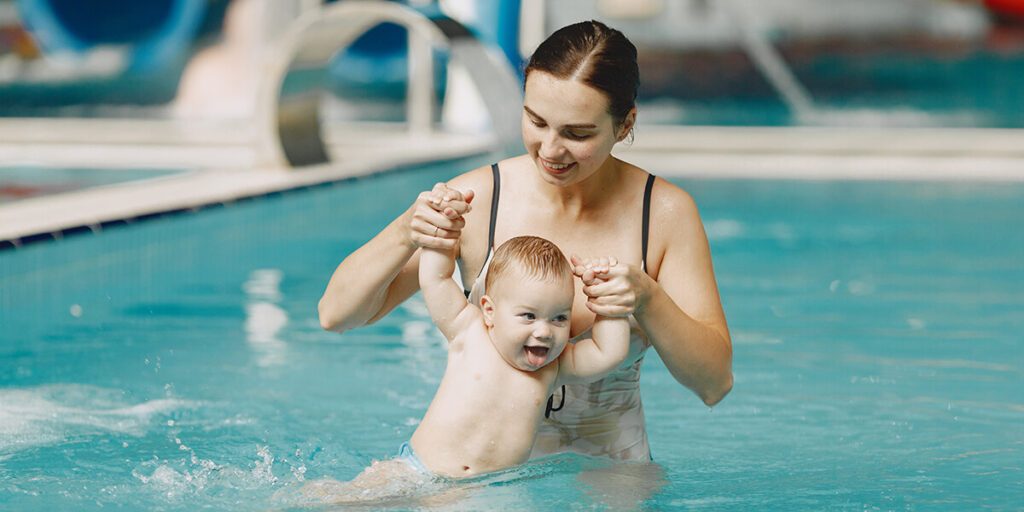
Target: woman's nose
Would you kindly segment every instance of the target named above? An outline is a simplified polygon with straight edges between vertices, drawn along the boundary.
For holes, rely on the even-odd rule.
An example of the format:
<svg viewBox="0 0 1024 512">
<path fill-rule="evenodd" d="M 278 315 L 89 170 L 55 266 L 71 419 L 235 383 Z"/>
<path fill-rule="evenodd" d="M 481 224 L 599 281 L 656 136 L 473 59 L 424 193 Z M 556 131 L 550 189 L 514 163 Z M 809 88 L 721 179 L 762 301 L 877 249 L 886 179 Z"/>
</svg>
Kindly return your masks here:
<svg viewBox="0 0 1024 512">
<path fill-rule="evenodd" d="M 558 135 L 554 130 L 548 130 L 543 137 L 540 152 L 540 157 L 552 160 L 561 156 L 564 148 Z"/>
</svg>

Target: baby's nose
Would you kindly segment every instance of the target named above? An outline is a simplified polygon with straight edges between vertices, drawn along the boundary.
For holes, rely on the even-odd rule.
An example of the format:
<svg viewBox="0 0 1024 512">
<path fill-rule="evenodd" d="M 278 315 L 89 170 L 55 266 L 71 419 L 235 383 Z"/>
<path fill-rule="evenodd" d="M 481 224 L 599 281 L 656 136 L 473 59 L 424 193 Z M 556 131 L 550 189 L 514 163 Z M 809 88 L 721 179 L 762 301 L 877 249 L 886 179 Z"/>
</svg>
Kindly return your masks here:
<svg viewBox="0 0 1024 512">
<path fill-rule="evenodd" d="M 540 322 L 537 326 L 534 331 L 534 337 L 538 339 L 545 339 L 550 338 L 552 334 L 552 330 L 548 324 L 544 322 Z"/>
</svg>

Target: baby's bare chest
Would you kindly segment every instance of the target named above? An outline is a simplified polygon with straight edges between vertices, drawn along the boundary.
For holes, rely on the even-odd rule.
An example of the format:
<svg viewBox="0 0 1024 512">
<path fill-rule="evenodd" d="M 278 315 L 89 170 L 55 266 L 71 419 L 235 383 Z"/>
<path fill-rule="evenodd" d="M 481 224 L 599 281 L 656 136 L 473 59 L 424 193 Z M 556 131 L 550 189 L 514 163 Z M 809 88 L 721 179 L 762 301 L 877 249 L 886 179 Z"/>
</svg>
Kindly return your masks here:
<svg viewBox="0 0 1024 512">
<path fill-rule="evenodd" d="M 465 345 L 460 353 L 450 356 L 448 373 L 452 380 L 451 384 L 470 400 L 494 412 L 505 411 L 522 414 L 531 409 L 541 410 L 552 390 L 557 373 L 557 363 L 552 363 L 538 370 L 530 372 L 517 369 L 503 359 L 490 344 L 490 339 L 477 339 L 465 340 Z"/>
</svg>

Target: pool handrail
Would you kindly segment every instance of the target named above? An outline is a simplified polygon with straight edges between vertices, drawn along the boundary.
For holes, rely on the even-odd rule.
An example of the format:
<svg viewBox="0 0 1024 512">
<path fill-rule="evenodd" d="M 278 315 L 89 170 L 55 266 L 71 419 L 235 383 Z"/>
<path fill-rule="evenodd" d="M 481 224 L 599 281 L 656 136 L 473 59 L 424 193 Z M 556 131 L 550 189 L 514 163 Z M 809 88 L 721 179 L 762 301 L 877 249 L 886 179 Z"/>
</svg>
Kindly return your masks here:
<svg viewBox="0 0 1024 512">
<path fill-rule="evenodd" d="M 260 125 L 259 161 L 268 166 L 286 165 L 296 167 L 328 163 L 331 159 L 321 129 L 319 87 L 290 91 L 288 78 L 296 72 L 315 72 L 326 68 L 332 57 L 374 26 L 386 22 L 401 25 L 409 31 L 409 78 L 407 88 L 407 120 L 411 133 L 428 134 L 434 130 L 433 79 L 433 48 L 448 48 L 451 64 L 461 65 L 468 73 L 490 117 L 492 130 L 501 151 L 521 150 L 520 122 L 522 99 L 520 82 L 511 66 L 498 50 L 484 44 L 459 22 L 442 14 L 428 15 L 399 3 L 364 0 L 351 0 L 326 5 L 306 12 L 292 23 L 277 41 L 268 62 L 258 99 L 256 122 Z"/>
</svg>

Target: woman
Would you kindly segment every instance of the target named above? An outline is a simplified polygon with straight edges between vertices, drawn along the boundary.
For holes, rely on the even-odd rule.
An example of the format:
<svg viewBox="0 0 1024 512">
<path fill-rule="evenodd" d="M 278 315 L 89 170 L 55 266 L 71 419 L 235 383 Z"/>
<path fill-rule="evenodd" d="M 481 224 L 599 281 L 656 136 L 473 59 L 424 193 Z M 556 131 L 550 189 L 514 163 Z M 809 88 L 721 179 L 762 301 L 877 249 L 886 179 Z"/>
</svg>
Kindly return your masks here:
<svg viewBox="0 0 1024 512">
<path fill-rule="evenodd" d="M 635 97 L 639 83 L 635 48 L 622 33 L 593 20 L 561 28 L 538 47 L 527 66 L 522 128 L 526 154 L 466 173 L 421 194 L 414 204 L 376 237 L 345 259 L 337 268 L 318 307 L 322 326 L 338 332 L 376 321 L 417 291 L 418 247 L 457 248 L 463 285 L 478 302 L 493 247 L 517 235 L 536 235 L 555 242 L 567 255 L 613 255 L 626 264 L 605 283 L 578 289 L 570 329 L 574 337 L 585 336 L 596 314 L 631 317 L 633 326 L 629 357 L 617 371 L 599 382 L 584 386 L 566 386 L 551 397 L 533 454 L 537 455 L 569 450 L 618 459 L 649 460 L 650 455 L 640 397 L 638 374 L 647 347 L 653 346 L 674 377 L 709 405 L 717 404 L 732 388 L 731 343 L 714 276 L 706 236 L 693 198 L 679 188 L 611 155 L 612 147 L 630 134 L 636 119 Z M 428 198 L 442 194 L 454 197 L 455 221 L 435 210 Z"/>
</svg>

